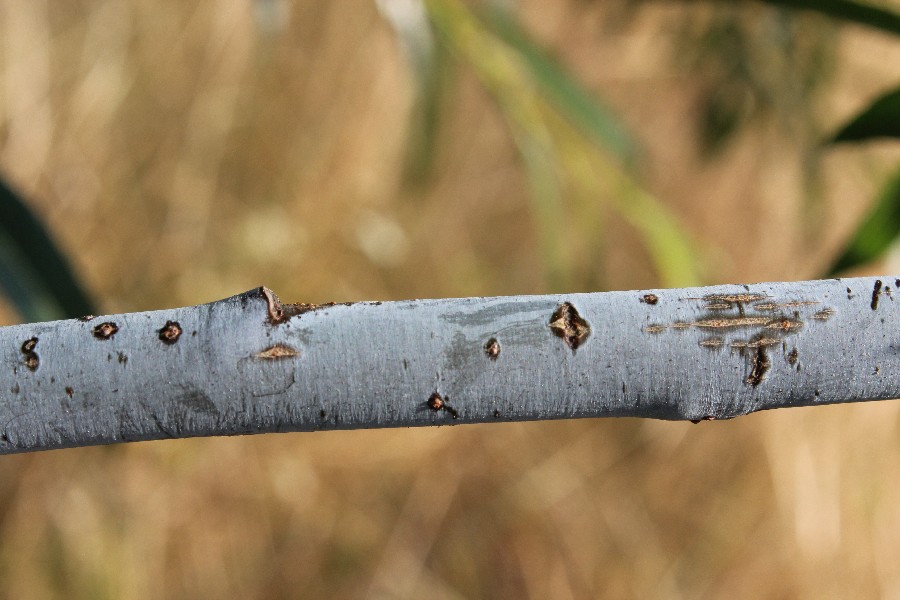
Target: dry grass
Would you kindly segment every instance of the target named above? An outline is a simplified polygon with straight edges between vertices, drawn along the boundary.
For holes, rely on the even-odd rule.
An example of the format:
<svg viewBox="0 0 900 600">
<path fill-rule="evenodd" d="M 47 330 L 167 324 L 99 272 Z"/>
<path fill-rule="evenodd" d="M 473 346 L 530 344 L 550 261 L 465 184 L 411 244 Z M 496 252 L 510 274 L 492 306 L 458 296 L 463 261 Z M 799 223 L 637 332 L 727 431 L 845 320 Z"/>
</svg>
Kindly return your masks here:
<svg viewBox="0 0 900 600">
<path fill-rule="evenodd" d="M 149 443 L 8 457 L 0 461 L 0 590 L 8 598 L 370 597 L 375 598 L 824 598 L 900 597 L 900 501 L 897 403 L 780 411 L 703 425 L 618 420 L 311 434 Z M 260 1 L 211 3 L 9 0 L 0 3 L 0 170 L 31 198 L 107 312 L 202 303 L 265 283 L 287 300 L 307 302 L 530 293 L 546 290 L 525 178 L 500 113 L 470 73 L 463 71 L 448 95 L 434 178 L 421 188 L 404 187 L 402 175 L 414 83 L 391 31 L 370 3 Z M 529 2 L 522 9 L 527 24 L 593 89 L 602 90 L 642 137 L 649 151 L 647 182 L 709 250 L 710 282 L 813 277 L 848 232 L 895 156 L 889 148 L 835 151 L 826 158 L 823 227 L 813 240 L 804 238 L 799 150 L 774 124 L 744 132 L 722 157 L 700 162 L 690 121 L 697 92 L 692 76 L 672 71 L 667 19 L 683 5 L 649 7 L 625 31 L 606 28 L 604 9 L 580 2 Z M 821 116 L 835 123 L 890 82 L 900 45 L 857 29 L 844 32 Z M 603 230 L 605 254 L 580 258 L 575 288 L 599 273 L 612 288 L 640 288 L 658 281 L 632 232 L 614 225 Z M 0 319 L 9 324 L 16 316 L 0 303 Z"/>
</svg>

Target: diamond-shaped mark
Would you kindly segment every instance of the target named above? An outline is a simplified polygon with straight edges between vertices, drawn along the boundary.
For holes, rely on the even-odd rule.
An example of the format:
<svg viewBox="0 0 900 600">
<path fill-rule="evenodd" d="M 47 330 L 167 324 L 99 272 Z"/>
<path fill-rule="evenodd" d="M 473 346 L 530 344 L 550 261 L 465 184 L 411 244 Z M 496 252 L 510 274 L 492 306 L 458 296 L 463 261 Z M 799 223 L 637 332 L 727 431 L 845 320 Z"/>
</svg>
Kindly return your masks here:
<svg viewBox="0 0 900 600">
<path fill-rule="evenodd" d="M 573 351 L 577 349 L 587 338 L 590 334 L 590 327 L 586 320 L 581 317 L 573 305 L 569 302 L 565 302 L 558 307 L 554 312 L 551 317 L 549 325 L 554 334 L 562 338 Z"/>
</svg>

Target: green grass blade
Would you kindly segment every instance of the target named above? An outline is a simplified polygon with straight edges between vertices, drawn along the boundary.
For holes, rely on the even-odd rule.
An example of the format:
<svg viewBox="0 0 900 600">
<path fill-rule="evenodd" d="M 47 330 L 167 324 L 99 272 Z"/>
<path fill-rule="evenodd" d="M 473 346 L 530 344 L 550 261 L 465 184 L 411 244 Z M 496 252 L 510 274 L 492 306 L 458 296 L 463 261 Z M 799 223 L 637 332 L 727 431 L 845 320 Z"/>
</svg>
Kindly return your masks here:
<svg viewBox="0 0 900 600">
<path fill-rule="evenodd" d="M 442 117 L 455 74 L 455 65 L 444 44 L 438 43 L 424 6 L 419 4 L 393 3 L 388 0 L 378 0 L 376 4 L 385 20 L 393 29 L 410 69 L 415 87 L 415 97 L 410 113 L 410 127 L 407 142 L 403 181 L 411 187 L 417 187 L 427 182 L 432 175 Z"/>
<path fill-rule="evenodd" d="M 868 263 L 883 255 L 895 242 L 900 234 L 900 169 L 887 180 L 875 204 L 853 235 L 843 251 L 824 276 L 830 277 L 847 269 Z"/>
<path fill-rule="evenodd" d="M 507 11 L 497 9 L 488 12 L 486 23 L 493 32 L 519 55 L 541 93 L 545 96 L 561 115 L 571 122 L 574 127 L 592 139 L 595 143 L 611 152 L 625 164 L 632 164 L 638 155 L 638 146 L 617 116 L 598 99 L 588 91 L 540 47 Z"/>
</svg>

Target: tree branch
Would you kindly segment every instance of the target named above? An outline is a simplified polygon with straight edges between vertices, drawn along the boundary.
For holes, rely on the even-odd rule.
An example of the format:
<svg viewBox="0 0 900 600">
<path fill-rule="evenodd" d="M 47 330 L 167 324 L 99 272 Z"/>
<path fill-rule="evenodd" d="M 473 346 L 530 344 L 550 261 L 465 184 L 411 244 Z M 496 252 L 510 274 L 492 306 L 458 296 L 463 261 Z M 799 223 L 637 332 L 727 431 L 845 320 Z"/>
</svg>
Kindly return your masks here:
<svg viewBox="0 0 900 600">
<path fill-rule="evenodd" d="M 0 328 L 0 453 L 179 437 L 614 416 L 699 420 L 729 418 L 765 409 L 900 397 L 900 302 L 894 303 L 900 281 L 883 277 L 805 282 L 585 294 L 316 305 L 282 303 L 266 288 L 195 307 Z"/>
</svg>

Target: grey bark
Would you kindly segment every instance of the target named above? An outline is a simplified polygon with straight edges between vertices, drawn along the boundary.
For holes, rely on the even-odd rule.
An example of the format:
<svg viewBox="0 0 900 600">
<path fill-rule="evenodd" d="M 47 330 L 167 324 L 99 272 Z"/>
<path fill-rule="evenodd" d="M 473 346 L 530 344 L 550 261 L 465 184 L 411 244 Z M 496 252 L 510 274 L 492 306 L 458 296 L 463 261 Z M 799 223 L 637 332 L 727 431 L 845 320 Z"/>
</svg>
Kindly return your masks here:
<svg viewBox="0 0 900 600">
<path fill-rule="evenodd" d="M 206 305 L 169 310 L 0 327 L 0 453 L 180 437 L 572 418 L 629 416 L 665 419 L 723 419 L 772 408 L 894 398 L 900 393 L 900 282 L 885 277 L 603 293 L 318 305 L 283 304 L 265 287 Z"/>
</svg>

